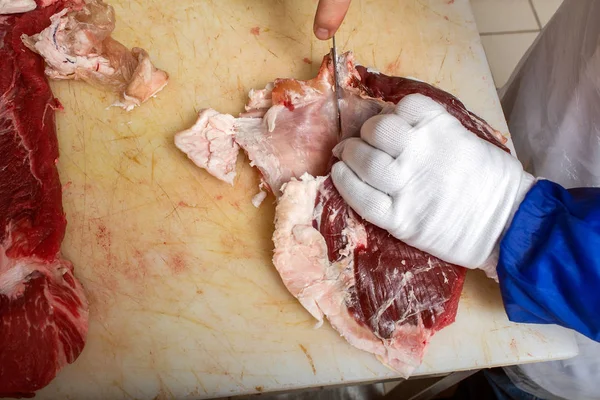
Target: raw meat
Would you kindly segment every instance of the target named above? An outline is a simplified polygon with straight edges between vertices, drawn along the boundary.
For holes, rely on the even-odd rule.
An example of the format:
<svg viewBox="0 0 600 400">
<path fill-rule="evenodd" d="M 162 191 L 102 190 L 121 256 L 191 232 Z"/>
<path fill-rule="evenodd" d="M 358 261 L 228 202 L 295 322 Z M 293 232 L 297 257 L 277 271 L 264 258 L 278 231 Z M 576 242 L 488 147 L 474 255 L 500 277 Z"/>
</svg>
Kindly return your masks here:
<svg viewBox="0 0 600 400">
<path fill-rule="evenodd" d="M 325 315 L 333 327 L 351 344 L 360 349 L 373 353 L 385 364 L 407 377 L 420 365 L 426 345 L 433 333 L 454 322 L 465 273 L 463 268 L 451 265 L 409 246 L 390 236 L 387 232 L 364 221 L 349 208 L 335 189 L 330 178 L 322 177 L 314 178 L 307 174 L 286 184 L 277 206 L 274 237 L 274 263 L 287 288 L 320 323 Z"/>
<path fill-rule="evenodd" d="M 251 92 L 247 112 L 240 118 L 226 117 L 211 109 L 201 111 L 200 121 L 205 113 L 209 113 L 214 121 L 219 114 L 222 122 L 215 130 L 215 124 L 204 126 L 195 125 L 193 129 L 198 129 L 197 137 L 207 136 L 229 138 L 233 131 L 237 143 L 246 151 L 252 162 L 262 173 L 265 187 L 279 194 L 279 188 L 293 176 L 298 177 L 307 172 L 313 175 L 325 174 L 329 163 L 332 149 L 338 141 L 337 134 L 337 120 L 334 112 L 333 93 L 329 84 L 331 78 L 329 70 L 325 68 L 315 79 L 305 82 L 288 79 L 279 79 L 265 89 Z M 199 165 L 218 178 L 219 174 L 212 169 L 204 167 L 209 163 L 209 156 L 205 153 L 191 152 L 190 143 L 183 145 L 184 137 L 188 136 L 189 130 L 175 135 L 175 144 Z M 235 158 L 227 157 L 230 161 L 227 170 L 235 170 Z M 198 146 L 203 141 L 197 140 Z M 214 153 L 210 153 L 210 157 L 214 157 Z M 301 108 L 301 112 L 294 111 Z"/>
<path fill-rule="evenodd" d="M 115 27 L 115 16 L 114 9 L 100 0 L 86 0 L 84 7 L 77 7 L 71 10 L 65 9 L 50 18 L 51 24 L 40 32 L 33 35 L 24 35 L 23 40 L 27 47 L 44 57 L 47 63 L 46 74 L 53 79 L 81 79 L 93 85 L 107 89 L 119 94 L 120 100 L 114 104 L 128 111 L 152 98 L 167 85 L 168 77 L 167 73 L 154 67 L 147 52 L 143 49 L 136 47 L 130 50 L 110 36 Z"/>
<path fill-rule="evenodd" d="M 262 90 L 251 92 L 246 112 L 236 119 L 228 115 L 226 130 L 210 132 L 213 136 L 235 135 L 235 140 L 261 172 L 264 187 L 273 192 L 278 199 L 273 239 L 275 246 L 273 261 L 286 287 L 321 324 L 325 315 L 336 330 L 354 346 L 374 354 L 384 363 L 407 377 L 419 366 L 429 339 L 436 332 L 454 321 L 466 271 L 461 267 L 449 264 L 407 245 L 363 220 L 348 207 L 326 175 L 333 162 L 332 149 L 343 138 L 358 135 L 362 124 L 373 115 L 390 112 L 401 98 L 411 93 L 421 93 L 429 96 L 441 104 L 469 130 L 505 150 L 505 138 L 481 119 L 468 111 L 460 101 L 449 94 L 426 83 L 406 78 L 389 77 L 355 65 L 351 53 L 345 53 L 338 61 L 341 91 L 342 138 L 335 117 L 335 98 L 331 58 L 326 55 L 317 78 L 304 82 L 287 79 L 277 80 Z M 209 110 L 213 117 L 225 118 L 213 110 Z"/>
<path fill-rule="evenodd" d="M 60 256 L 60 246 L 65 232 L 66 222 L 62 208 L 61 187 L 57 170 L 58 146 L 55 129 L 54 110 L 61 105 L 54 99 L 44 74 L 44 62 L 40 57 L 26 49 L 20 38 L 21 34 L 33 34 L 48 25 L 50 15 L 60 11 L 64 4 L 59 2 L 45 9 L 40 9 L 18 16 L 0 17 L 0 137 L 0 247 L 0 396 L 32 396 L 33 392 L 47 385 L 64 365 L 75 361 L 84 347 L 88 326 L 88 313 L 87 302 L 82 287 L 73 274 L 73 265 Z"/>
<path fill-rule="evenodd" d="M 175 138 L 175 142 L 176 146 L 186 153 L 193 162 L 200 167 L 204 168 L 217 178 L 233 185 L 233 181 L 235 177 L 235 165 L 239 148 L 238 144 L 234 140 L 233 117 L 229 115 L 221 114 L 213 110 L 207 109 L 200 112 L 197 122 L 189 129 L 178 134 Z"/>
</svg>

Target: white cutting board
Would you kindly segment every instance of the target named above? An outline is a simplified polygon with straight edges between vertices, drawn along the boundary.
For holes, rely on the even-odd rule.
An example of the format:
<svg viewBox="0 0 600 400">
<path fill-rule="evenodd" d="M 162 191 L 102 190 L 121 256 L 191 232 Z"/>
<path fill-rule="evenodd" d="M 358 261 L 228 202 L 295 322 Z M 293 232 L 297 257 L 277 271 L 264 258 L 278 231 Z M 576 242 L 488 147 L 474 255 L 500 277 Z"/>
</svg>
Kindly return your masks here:
<svg viewBox="0 0 600 400">
<path fill-rule="evenodd" d="M 396 375 L 369 355 L 350 346 L 327 324 L 315 331 L 310 315 L 287 293 L 271 263 L 274 205 L 271 197 L 257 210 L 249 202 L 257 190 L 258 176 L 242 156 L 238 161 L 238 175 L 234 189 L 192 165 L 173 145 L 173 135 L 193 123 L 198 109 L 210 106 L 229 114 L 241 111 L 248 91 L 278 77 L 313 78 L 329 45 L 312 38 L 312 22 L 316 0 L 208 1 L 113 0 L 118 18 L 115 37 L 128 46 L 144 46 L 156 64 L 171 75 L 170 83 L 156 99 L 130 113 L 107 107 L 115 98 L 78 82 L 53 82 L 52 88 L 66 109 L 56 115 L 61 154 L 59 169 L 64 188 L 64 205 L 69 223 L 63 247 L 64 255 L 73 262 L 90 301 L 90 327 L 87 345 L 76 363 L 64 369 L 51 385 L 38 393 L 38 399 L 197 398 L 392 378 Z M 467 0 L 429 0 L 376 1 L 355 0 L 337 40 L 341 50 L 354 50 L 358 61 L 390 74 L 413 76 L 436 84 L 461 98 L 468 107 L 505 133 L 507 129 Z M 577 353 L 571 334 L 558 328 L 509 324 L 505 317 L 496 284 L 473 272 L 467 278 L 456 324 L 435 335 L 419 374 L 568 357 Z"/>
</svg>

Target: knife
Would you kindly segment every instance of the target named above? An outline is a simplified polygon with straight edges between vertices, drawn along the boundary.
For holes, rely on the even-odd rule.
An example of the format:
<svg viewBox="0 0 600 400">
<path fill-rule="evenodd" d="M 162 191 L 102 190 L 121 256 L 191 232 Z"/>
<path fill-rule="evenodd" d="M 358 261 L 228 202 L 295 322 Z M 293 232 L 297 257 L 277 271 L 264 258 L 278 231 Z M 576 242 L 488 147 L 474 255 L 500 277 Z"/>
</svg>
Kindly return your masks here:
<svg viewBox="0 0 600 400">
<path fill-rule="evenodd" d="M 338 124 L 338 138 L 342 139 L 342 131 L 341 110 L 340 106 L 341 96 L 341 92 L 339 82 L 338 66 L 337 61 L 338 63 L 336 47 L 335 35 L 333 35 L 332 40 L 332 47 L 330 52 L 333 63 L 334 75 L 335 86 L 336 104 L 336 109 Z"/>
</svg>

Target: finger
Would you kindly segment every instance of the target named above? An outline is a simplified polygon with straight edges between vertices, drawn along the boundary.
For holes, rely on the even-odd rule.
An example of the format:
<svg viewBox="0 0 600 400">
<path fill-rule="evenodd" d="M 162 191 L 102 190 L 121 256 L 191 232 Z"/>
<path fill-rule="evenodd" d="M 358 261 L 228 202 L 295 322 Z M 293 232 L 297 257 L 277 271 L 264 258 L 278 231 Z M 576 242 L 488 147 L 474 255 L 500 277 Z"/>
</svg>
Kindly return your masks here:
<svg viewBox="0 0 600 400">
<path fill-rule="evenodd" d="M 350 5 L 350 0 L 319 0 L 319 2 L 315 16 L 313 29 L 315 34 L 318 39 L 325 40 L 330 39 L 335 33 L 341 25 Z"/>
<path fill-rule="evenodd" d="M 353 210 L 366 220 L 383 229 L 390 229 L 392 220 L 390 217 L 392 206 L 392 201 L 391 197 L 377 190 L 361 180 L 354 173 L 344 162 L 341 161 L 334 164 L 331 174 L 334 185 L 346 202 Z"/>
<path fill-rule="evenodd" d="M 429 97 L 421 94 L 411 94 L 406 96 L 401 100 L 398 103 L 395 109 L 394 113 L 404 119 L 410 125 L 415 126 L 422 121 L 427 120 L 440 114 L 446 111 L 444 107 Z"/>
<path fill-rule="evenodd" d="M 397 192 L 400 187 L 400 183 L 396 177 L 397 173 L 396 160 L 386 153 L 371 146 L 362 140 L 357 138 L 347 139 L 341 154 L 341 159 L 360 179 L 379 191 L 388 194 L 393 194 Z"/>
<path fill-rule="evenodd" d="M 406 146 L 409 132 L 414 129 L 411 125 L 406 122 L 402 117 L 394 114 L 388 114 L 384 115 L 377 115 L 367 120 L 361 128 L 361 138 L 370 145 L 385 152 L 395 158 L 399 156 Z"/>
</svg>

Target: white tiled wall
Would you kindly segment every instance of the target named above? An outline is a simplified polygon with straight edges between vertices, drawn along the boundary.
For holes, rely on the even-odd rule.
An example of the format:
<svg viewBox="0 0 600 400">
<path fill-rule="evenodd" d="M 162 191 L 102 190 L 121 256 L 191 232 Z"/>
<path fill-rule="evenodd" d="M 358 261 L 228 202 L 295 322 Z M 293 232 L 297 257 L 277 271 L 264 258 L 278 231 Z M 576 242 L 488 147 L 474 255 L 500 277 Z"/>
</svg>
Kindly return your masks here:
<svg viewBox="0 0 600 400">
<path fill-rule="evenodd" d="M 562 3 L 562 0 L 532 0 L 533 5 L 535 9 L 542 26 L 543 27 L 550 19 L 554 13 Z"/>
<path fill-rule="evenodd" d="M 470 0 L 484 48 L 488 59 L 496 87 L 500 88 L 505 84 L 519 61 L 541 30 L 561 4 L 563 0 Z"/>
</svg>

